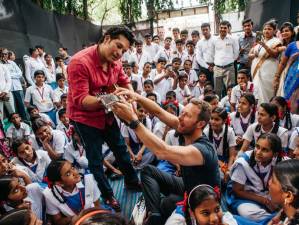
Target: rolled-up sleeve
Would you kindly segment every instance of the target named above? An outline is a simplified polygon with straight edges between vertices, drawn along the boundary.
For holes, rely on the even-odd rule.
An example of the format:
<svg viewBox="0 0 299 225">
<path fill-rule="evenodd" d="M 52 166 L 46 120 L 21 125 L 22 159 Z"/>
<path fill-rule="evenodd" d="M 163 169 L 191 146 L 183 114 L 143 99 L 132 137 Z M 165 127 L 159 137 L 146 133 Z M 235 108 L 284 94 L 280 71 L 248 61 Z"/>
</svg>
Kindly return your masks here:
<svg viewBox="0 0 299 225">
<path fill-rule="evenodd" d="M 88 70 L 85 66 L 81 64 L 77 64 L 73 63 L 74 64 L 69 65 L 67 69 L 68 75 L 68 81 L 69 87 L 72 91 L 70 92 L 73 103 L 78 106 L 78 107 L 83 108 L 82 102 L 87 95 L 89 95 L 89 74 Z"/>
</svg>

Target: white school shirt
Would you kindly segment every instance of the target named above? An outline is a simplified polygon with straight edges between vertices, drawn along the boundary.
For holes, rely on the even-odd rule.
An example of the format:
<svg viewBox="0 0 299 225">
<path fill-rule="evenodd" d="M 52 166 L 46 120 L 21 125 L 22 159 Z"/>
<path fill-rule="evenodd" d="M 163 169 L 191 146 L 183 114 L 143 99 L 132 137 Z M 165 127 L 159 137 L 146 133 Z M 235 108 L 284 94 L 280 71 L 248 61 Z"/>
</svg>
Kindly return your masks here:
<svg viewBox="0 0 299 225">
<path fill-rule="evenodd" d="M 299 116 L 298 114 L 294 114 L 290 113 L 291 123 L 292 121 L 292 126 L 290 130 L 289 131 L 289 135 L 291 135 L 291 134 L 294 129 L 294 128 L 299 126 Z M 281 121 L 280 119 L 280 126 L 283 127 L 284 127 L 285 123 L 285 118 L 286 120 L 285 116 Z"/>
<path fill-rule="evenodd" d="M 252 124 L 246 129 L 248 130 L 244 133 L 243 138 L 244 139 L 250 142 L 253 140 L 256 142 L 258 138 L 262 133 L 267 133 L 263 130 L 262 126 L 259 132 L 256 132 L 255 130 L 258 124 L 258 122 L 257 122 Z M 283 128 L 284 127 L 279 127 L 279 128 L 277 132 L 277 136 L 281 139 L 282 145 L 283 148 L 286 149 L 288 145 L 288 133 L 287 129 Z M 274 123 L 273 126 L 274 128 Z"/>
<path fill-rule="evenodd" d="M 296 140 L 296 139 L 299 135 L 299 127 L 296 127 L 292 133 L 289 141 L 289 149 L 294 150 L 296 149 L 296 143 L 297 145 Z"/>
<path fill-rule="evenodd" d="M 214 54 L 212 50 L 213 42 L 215 39 L 215 37 L 211 35 L 209 39 L 205 39 L 204 37 L 200 40 L 197 42 L 196 49 L 196 61 L 200 66 L 205 68 L 208 69 L 209 65 L 206 63 L 214 63 Z"/>
<path fill-rule="evenodd" d="M 154 81 L 157 76 L 161 76 L 164 75 L 164 71 L 163 69 L 161 73 L 157 73 L 159 72 L 155 69 L 152 69 L 151 74 L 151 80 L 153 80 Z"/>
<path fill-rule="evenodd" d="M 171 63 L 171 52 L 172 52 L 171 48 L 167 49 L 166 50 L 163 46 L 163 48 L 160 48 L 160 49 L 156 55 L 154 59 L 155 62 L 157 62 L 160 57 L 164 57 L 166 59 L 167 63 Z"/>
<path fill-rule="evenodd" d="M 150 45 L 145 44 L 143 47 L 143 51 L 148 54 L 151 60 L 150 62 L 153 62 L 156 55 L 160 49 L 160 46 L 155 43 L 151 43 Z"/>
<path fill-rule="evenodd" d="M 88 161 L 86 157 L 86 152 L 83 146 L 79 146 L 79 150 L 75 150 L 73 143 L 73 141 L 69 141 L 71 142 L 67 143 L 64 154 L 63 158 L 69 161 L 69 162 L 74 163 L 75 160 L 78 163 L 82 169 L 87 169 L 88 167 Z"/>
<path fill-rule="evenodd" d="M 68 87 L 64 86 L 64 89 L 63 89 L 59 87 L 57 87 L 54 91 L 55 98 L 58 100 L 60 100 L 61 95 L 69 93 L 68 92 Z"/>
<path fill-rule="evenodd" d="M 25 62 L 25 76 L 27 81 L 30 85 L 34 85 L 34 72 L 38 70 L 42 70 L 46 74 L 47 72 L 44 65 L 42 61 L 37 58 L 35 59 L 31 57 L 29 57 Z"/>
<path fill-rule="evenodd" d="M 175 133 L 176 132 L 173 128 L 172 130 L 168 131 L 167 135 L 166 133 L 165 142 L 169 145 L 173 146 L 177 146 L 181 145 L 179 143 L 179 139 L 178 135 L 176 138 Z"/>
<path fill-rule="evenodd" d="M 7 129 L 6 136 L 8 138 L 10 138 L 14 140 L 18 139 L 22 139 L 29 136 L 31 132 L 30 127 L 30 126 L 23 122 L 21 122 L 20 127 L 19 129 L 16 128 L 14 124 L 11 124 L 9 128 Z"/>
<path fill-rule="evenodd" d="M 183 88 L 185 89 L 181 89 L 179 86 L 175 89 L 176 97 L 177 101 L 182 104 L 183 102 L 186 98 L 185 96 L 190 96 L 191 94 L 191 92 L 188 86 L 187 85 Z"/>
<path fill-rule="evenodd" d="M 193 84 L 194 82 L 198 81 L 198 76 L 195 70 L 191 69 L 189 73 L 188 73 L 184 70 L 187 74 L 188 76 L 188 82 L 189 84 Z"/>
<path fill-rule="evenodd" d="M 51 130 L 51 132 L 52 136 L 53 136 L 51 141 L 50 142 L 51 147 L 55 150 L 56 153 L 61 154 L 63 155 L 65 151 L 66 146 L 68 142 L 65 133 L 59 130 Z M 42 149 L 42 146 L 39 146 L 34 136 L 32 135 L 30 138 L 31 143 L 33 148 L 36 149 Z"/>
<path fill-rule="evenodd" d="M 176 50 L 172 52 L 171 55 L 171 61 L 175 58 L 180 58 L 181 60 L 181 65 L 183 65 L 183 59 L 187 57 L 187 53 L 184 49 L 182 52 L 179 52 Z"/>
<path fill-rule="evenodd" d="M 204 93 L 204 86 L 202 87 L 199 86 L 199 83 L 197 83 L 197 84 L 191 91 L 192 96 L 195 96 L 193 97 L 198 98 L 203 97 Z"/>
<path fill-rule="evenodd" d="M 31 209 L 38 219 L 43 220 L 43 193 L 42 195 L 43 190 L 41 186 L 37 183 L 32 183 L 25 186 L 27 194 L 27 197 L 23 200 L 26 201 L 27 201 L 31 203 Z M 5 203 L 3 206 L 6 211 L 8 212 L 12 210 L 14 210 L 15 209 Z"/>
<path fill-rule="evenodd" d="M 186 59 L 191 60 L 192 64 L 192 69 L 199 69 L 197 68 L 196 57 L 196 53 L 193 53 L 193 55 L 191 55 L 187 53 L 182 57 L 182 63 L 183 65 Z"/>
<path fill-rule="evenodd" d="M 145 79 L 142 75 L 142 73 L 139 73 L 135 79 L 137 79 L 138 84 L 138 88 L 141 84 L 141 92 L 145 91 L 144 90 L 144 82 L 147 80 L 152 80 L 151 77 L 151 73 L 147 75 L 149 76 L 146 78 Z M 140 91 L 139 89 L 138 91 Z"/>
<path fill-rule="evenodd" d="M 237 136 L 241 136 L 242 137 L 244 135 L 245 131 L 244 132 L 241 125 L 241 121 L 240 117 L 241 117 L 244 124 L 249 123 L 248 127 L 247 126 L 247 130 L 250 125 L 252 124 L 250 123 L 251 117 L 251 113 L 248 114 L 246 118 L 242 117 L 242 115 L 241 114 L 239 118 L 236 117 L 236 113 L 238 112 L 232 112 L 231 114 L 230 112 L 231 126 L 234 130 L 234 131 Z M 255 118 L 255 119 L 254 123 L 256 121 L 256 117 Z"/>
<path fill-rule="evenodd" d="M 135 50 L 133 47 L 132 49 L 128 49 L 123 55 L 121 60 L 124 61 L 129 62 L 127 63 L 131 62 L 129 61 L 133 54 L 134 54 Z"/>
<path fill-rule="evenodd" d="M 53 128 L 55 128 L 55 124 L 54 123 L 48 115 L 44 113 L 39 113 L 39 115 L 43 121 L 47 122 L 45 123 L 50 123 L 50 126 Z"/>
<path fill-rule="evenodd" d="M 30 103 L 32 99 L 32 103 L 38 108 L 40 112 L 48 112 L 54 109 L 54 102 L 59 102 L 59 101 L 56 97 L 52 88 L 49 85 L 45 84 L 44 83 L 42 87 L 38 87 L 35 85 L 33 85 L 27 88 L 24 101 Z"/>
<path fill-rule="evenodd" d="M 51 161 L 51 160 L 47 152 L 42 150 L 35 150 L 37 158 L 33 164 L 26 162 L 27 165 L 26 165 L 20 160 L 16 157 L 15 156 L 11 161 L 17 165 L 28 168 L 27 172 L 33 183 L 34 182 L 42 182 L 46 172 L 46 170 Z M 37 165 L 36 172 L 34 172 L 29 168 L 33 166 L 34 166 Z"/>
<path fill-rule="evenodd" d="M 153 129 L 153 133 L 159 138 L 162 139 L 163 137 L 164 132 L 166 127 L 166 124 L 160 121 L 156 123 Z"/>
<path fill-rule="evenodd" d="M 128 138 L 131 137 L 135 143 L 139 143 L 139 141 L 137 135 L 136 135 L 134 130 L 125 125 L 126 124 L 121 123 L 120 128 L 121 133 L 124 138 Z M 152 130 L 152 122 L 151 120 L 147 115 L 146 119 L 146 123 L 145 128 L 146 126 L 148 130 Z"/>
<path fill-rule="evenodd" d="M 223 125 L 221 133 L 218 136 L 213 130 L 213 140 L 214 138 L 218 140 L 221 138 L 221 140 L 219 146 L 217 147 L 214 140 L 213 141 L 213 145 L 216 151 L 217 151 L 217 155 L 223 156 L 223 144 L 224 140 L 223 140 L 225 129 L 225 125 Z M 230 127 L 228 127 L 227 136 L 228 148 L 237 146 L 236 141 L 236 137 L 234 132 L 232 128 Z M 209 126 L 206 126 L 206 127 L 203 132 L 208 138 L 209 136 Z"/>
<path fill-rule="evenodd" d="M 232 63 L 238 58 L 239 54 L 239 47 L 238 43 L 232 36 L 228 35 L 223 39 L 219 36 L 214 38 L 216 39 L 212 42 L 212 47 L 211 49 L 214 56 L 214 64 L 218 66 L 225 66 L 231 63 Z"/>
<path fill-rule="evenodd" d="M 11 78 L 11 83 L 12 81 L 11 87 L 11 91 L 18 91 L 23 90 L 22 85 L 20 80 L 22 77 L 22 72 L 19 67 L 14 61 L 8 60 L 7 63 L 2 64 L 7 67 L 6 68 L 8 71 Z"/>
<path fill-rule="evenodd" d="M 48 83 L 56 82 L 56 71 L 55 64 L 53 64 L 49 65 L 45 64 L 46 76 L 46 83 L 47 83 L 50 84 Z"/>
<path fill-rule="evenodd" d="M 9 93 L 10 89 L 11 91 L 12 82 L 11 77 L 9 71 L 5 65 L 0 63 L 0 93 L 5 92 L 5 93 Z"/>
<path fill-rule="evenodd" d="M 151 58 L 147 53 L 143 51 L 141 54 L 140 54 L 136 52 L 132 54 L 129 60 L 129 62 L 136 62 L 138 64 L 139 68 L 139 72 L 142 72 L 144 65 L 146 62 L 150 62 L 151 64 Z"/>
<path fill-rule="evenodd" d="M 72 196 L 78 193 L 79 192 L 79 188 L 81 188 L 85 187 L 85 202 L 84 209 L 88 209 L 94 207 L 94 202 L 98 201 L 100 196 L 100 192 L 92 174 L 86 174 L 88 175 L 84 175 L 84 185 L 81 180 L 79 183 L 77 183 L 75 188 L 72 193 L 70 193 L 64 190 L 59 186 L 55 185 L 60 193 L 63 193 L 64 196 Z M 46 213 L 50 215 L 56 215 L 60 213 L 68 217 L 74 216 L 75 214 L 68 206 L 66 203 L 63 204 L 59 202 L 59 201 L 53 194 L 53 193 L 50 188 L 46 188 L 43 193 L 44 197 L 45 197 L 46 207 Z M 57 195 L 59 195 L 58 192 Z"/>
<path fill-rule="evenodd" d="M 240 87 L 240 85 L 237 85 L 232 88 L 231 97 L 230 102 L 234 104 L 236 104 L 236 108 L 242 95 L 247 92 L 250 92 L 251 89 L 253 91 L 251 92 L 255 97 L 255 99 L 259 99 L 259 92 L 257 88 L 255 88 L 253 83 L 249 81 L 248 80 L 247 86 L 245 91 L 242 91 Z"/>
<path fill-rule="evenodd" d="M 155 91 L 153 91 L 154 95 L 155 93 L 157 97 L 157 103 L 160 104 L 161 104 L 161 98 L 159 93 Z M 143 91 L 141 94 L 143 97 L 146 97 L 147 93 Z"/>
<path fill-rule="evenodd" d="M 161 97 L 161 101 L 165 101 L 166 97 L 166 93 L 171 90 L 172 90 L 172 86 L 174 81 L 173 82 L 173 78 L 169 77 L 168 78 L 164 78 L 158 83 L 154 85 L 154 87 L 155 91 L 159 93 Z M 164 74 L 160 74 L 155 77 L 154 82 L 160 78 L 162 76 L 164 76 Z"/>
</svg>

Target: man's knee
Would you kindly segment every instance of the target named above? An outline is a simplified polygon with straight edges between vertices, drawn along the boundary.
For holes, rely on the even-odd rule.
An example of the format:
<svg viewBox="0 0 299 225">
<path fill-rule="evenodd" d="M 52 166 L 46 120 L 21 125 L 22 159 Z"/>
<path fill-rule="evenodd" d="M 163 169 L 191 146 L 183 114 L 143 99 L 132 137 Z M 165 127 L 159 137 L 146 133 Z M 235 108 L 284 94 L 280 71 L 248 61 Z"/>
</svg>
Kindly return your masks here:
<svg viewBox="0 0 299 225">
<path fill-rule="evenodd" d="M 149 176 L 152 176 L 152 172 L 154 167 L 151 165 L 147 165 L 142 169 L 140 174 L 141 178 L 142 179 Z"/>
</svg>

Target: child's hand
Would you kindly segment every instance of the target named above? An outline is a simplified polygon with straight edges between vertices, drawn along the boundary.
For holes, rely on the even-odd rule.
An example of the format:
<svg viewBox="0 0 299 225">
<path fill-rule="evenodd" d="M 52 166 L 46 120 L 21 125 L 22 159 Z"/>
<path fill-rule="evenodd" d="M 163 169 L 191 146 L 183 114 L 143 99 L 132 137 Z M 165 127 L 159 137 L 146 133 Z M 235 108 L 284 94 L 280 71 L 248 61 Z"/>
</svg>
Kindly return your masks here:
<svg viewBox="0 0 299 225">
<path fill-rule="evenodd" d="M 31 209 L 31 202 L 27 201 L 24 201 L 24 202 L 17 206 L 16 208 L 21 209 Z"/>
</svg>

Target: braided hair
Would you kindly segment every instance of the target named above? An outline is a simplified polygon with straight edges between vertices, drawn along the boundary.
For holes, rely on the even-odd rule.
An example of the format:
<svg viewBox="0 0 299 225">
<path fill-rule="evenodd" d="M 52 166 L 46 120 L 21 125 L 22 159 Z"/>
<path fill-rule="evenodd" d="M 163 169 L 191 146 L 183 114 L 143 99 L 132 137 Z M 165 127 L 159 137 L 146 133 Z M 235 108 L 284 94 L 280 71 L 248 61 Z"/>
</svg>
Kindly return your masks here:
<svg viewBox="0 0 299 225">
<path fill-rule="evenodd" d="M 299 168 L 299 160 L 293 159 L 289 159 L 291 160 L 286 160 L 279 163 L 274 167 L 274 173 L 280 184 L 282 188 L 283 192 L 290 192 L 294 195 L 294 199 L 292 203 L 291 202 L 291 206 L 295 208 L 295 214 L 292 218 L 288 218 L 290 219 L 289 224 L 291 225 L 295 225 L 299 224 L 299 172 L 298 174 Z M 281 220 L 285 218 L 286 216 L 284 212 L 281 216 Z"/>
<path fill-rule="evenodd" d="M 256 101 L 255 97 L 252 93 L 248 92 L 243 94 L 242 93 L 241 98 L 245 98 L 246 100 L 250 105 L 252 109 L 252 111 L 250 117 L 250 124 L 253 124 L 255 122 L 256 106 Z M 238 110 L 236 113 L 236 118 L 240 118 L 240 113 Z"/>
<path fill-rule="evenodd" d="M 216 107 L 213 111 L 212 109 L 212 114 L 215 113 L 217 113 L 220 118 L 224 121 L 225 121 L 225 128 L 223 138 L 223 155 L 225 158 L 229 158 L 229 147 L 227 138 L 228 134 L 228 125 L 229 127 L 228 120 L 228 114 L 225 108 L 221 107 Z M 209 126 L 209 133 L 208 137 L 211 142 L 213 143 L 213 129 L 212 131 L 211 126 Z"/>
<path fill-rule="evenodd" d="M 270 117 L 275 116 L 275 120 L 274 121 L 275 123 L 273 128 L 271 132 L 272 133 L 277 134 L 279 127 L 279 122 L 278 107 L 275 105 L 271 103 L 263 103 L 259 106 L 262 108 L 263 108 Z M 261 130 L 262 125 L 260 124 L 258 124 L 255 129 L 256 132 L 260 132 Z"/>
<path fill-rule="evenodd" d="M 284 115 L 281 115 L 281 120 L 284 116 L 285 118 L 285 125 L 284 123 L 283 127 L 289 130 L 292 129 L 293 123 L 292 125 L 291 117 L 290 108 L 288 104 L 288 103 L 284 97 L 278 96 L 276 96 L 272 98 L 270 102 L 277 105 L 278 106 L 280 106 L 285 109 L 285 111 Z"/>
</svg>

